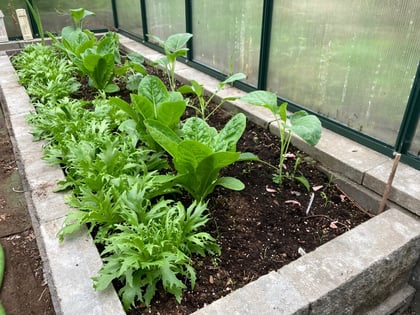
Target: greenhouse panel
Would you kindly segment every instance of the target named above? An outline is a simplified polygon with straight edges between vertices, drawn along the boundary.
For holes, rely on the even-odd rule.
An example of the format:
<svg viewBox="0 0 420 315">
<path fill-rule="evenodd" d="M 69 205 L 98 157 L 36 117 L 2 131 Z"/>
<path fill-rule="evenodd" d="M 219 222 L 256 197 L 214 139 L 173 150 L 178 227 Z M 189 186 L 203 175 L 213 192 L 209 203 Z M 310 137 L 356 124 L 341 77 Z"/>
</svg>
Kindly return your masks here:
<svg viewBox="0 0 420 315">
<path fill-rule="evenodd" d="M 171 35 L 185 32 L 185 8 L 184 1 L 180 0 L 168 0 L 162 1 L 146 0 L 147 29 L 147 33 L 158 37 L 164 40 Z M 150 42 L 154 42 L 151 38 Z"/>
<path fill-rule="evenodd" d="M 409 151 L 409 153 L 410 153 L 415 156 L 420 156 L 420 124 L 418 124 L 417 127 L 413 141 L 411 144 Z"/>
<path fill-rule="evenodd" d="M 82 7 L 95 13 L 95 16 L 88 17 L 84 22 L 83 27 L 92 30 L 98 30 L 113 29 L 114 25 L 111 2 L 106 0 L 87 0 L 83 1 L 77 0 L 58 0 L 54 1 L 46 0 L 32 0 L 33 6 L 38 8 L 42 22 L 44 30 L 54 33 L 59 33 L 64 26 L 70 25 L 73 23 L 68 10 Z"/>
<path fill-rule="evenodd" d="M 9 38 L 14 38 L 23 36 L 21 34 L 21 33 L 16 15 L 15 10 L 18 9 L 22 8 L 26 8 L 25 0 L 12 0 L 8 1 L 0 1 L 0 10 L 3 12 L 4 16 L 4 20 L 7 32 Z"/>
<path fill-rule="evenodd" d="M 420 54 L 420 34 L 417 30 L 420 24 L 420 2 L 413 0 L 404 1 L 404 6 L 401 2 L 385 1 L 359 1 L 317 0 L 319 1 L 275 1 L 274 6 L 271 45 L 267 85 L 268 89 L 287 99 L 386 143 L 394 146 L 407 102 Z"/>
<path fill-rule="evenodd" d="M 136 36 L 143 37 L 143 30 L 141 14 L 141 9 L 140 2 L 136 1 L 134 4 L 132 0 L 120 0 L 116 2 L 116 9 L 118 13 L 118 26 L 124 29 L 128 32 Z"/>
<path fill-rule="evenodd" d="M 201 0 L 192 1 L 192 28 L 194 36 L 193 39 L 193 60 L 226 74 L 232 74 L 238 72 L 244 72 L 247 76 L 246 82 L 253 86 L 257 86 L 262 18 L 263 1 L 243 0 L 226 1 L 222 0 L 209 1 Z"/>
</svg>

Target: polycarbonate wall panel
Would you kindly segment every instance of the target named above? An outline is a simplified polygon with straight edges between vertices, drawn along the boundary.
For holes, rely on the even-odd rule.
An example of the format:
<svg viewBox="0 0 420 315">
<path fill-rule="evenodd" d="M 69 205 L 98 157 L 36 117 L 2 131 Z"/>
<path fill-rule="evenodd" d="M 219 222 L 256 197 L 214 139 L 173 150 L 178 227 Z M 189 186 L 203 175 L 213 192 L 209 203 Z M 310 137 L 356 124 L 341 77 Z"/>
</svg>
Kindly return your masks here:
<svg viewBox="0 0 420 315">
<path fill-rule="evenodd" d="M 15 10 L 17 9 L 26 8 L 25 0 L 10 0 L 6 1 L 2 0 L 0 2 L 0 9 L 4 15 L 4 20 L 6 28 L 7 33 L 9 38 L 14 37 L 21 37 L 22 35 L 19 26 Z"/>
<path fill-rule="evenodd" d="M 119 28 L 130 33 L 143 38 L 143 31 L 141 13 L 141 8 L 139 0 L 116 0 L 116 5 Z"/>
<path fill-rule="evenodd" d="M 413 141 L 409 150 L 409 152 L 416 156 L 419 156 L 420 158 L 420 121 L 417 126 L 416 132 L 414 137 Z"/>
<path fill-rule="evenodd" d="M 161 1 L 151 0 L 146 0 L 147 25 L 149 34 L 157 36 L 163 40 L 165 40 L 171 35 L 178 33 L 185 33 L 185 1 L 181 0 L 165 0 Z"/>
<path fill-rule="evenodd" d="M 392 145 L 395 143 L 401 121 L 407 102 L 420 54 L 420 1 L 416 0 L 392 1 L 336 0 L 286 1 L 274 1 L 272 39 L 269 63 L 268 88 L 283 97 L 345 124 Z"/>
<path fill-rule="evenodd" d="M 84 21 L 83 27 L 91 30 L 112 29 L 114 26 L 111 1 L 107 0 L 58 0 L 54 1 L 46 0 L 33 0 L 33 4 L 39 8 L 44 30 L 57 33 L 60 32 L 63 27 L 69 25 L 73 25 L 73 22 L 70 16 L 69 11 L 70 9 L 83 8 L 90 11 L 92 11 L 97 15 L 88 17 Z"/>
<path fill-rule="evenodd" d="M 262 15 L 263 1 L 247 0 L 232 0 L 228 1 L 222 0 L 207 1 L 203 0 L 192 0 L 193 22 L 193 45 L 194 51 L 193 60 L 217 70 L 225 74 L 230 74 L 238 72 L 244 72 L 247 76 L 246 82 L 257 87 L 260 47 L 260 42 L 262 22 Z"/>
</svg>

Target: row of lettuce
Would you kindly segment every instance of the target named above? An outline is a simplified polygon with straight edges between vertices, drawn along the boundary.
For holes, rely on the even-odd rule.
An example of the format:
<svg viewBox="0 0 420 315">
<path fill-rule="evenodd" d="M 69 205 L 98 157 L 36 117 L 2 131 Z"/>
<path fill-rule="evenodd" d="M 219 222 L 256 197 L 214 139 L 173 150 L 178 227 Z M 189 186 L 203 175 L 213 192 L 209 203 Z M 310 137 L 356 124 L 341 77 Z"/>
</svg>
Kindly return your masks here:
<svg viewBox="0 0 420 315">
<path fill-rule="evenodd" d="M 155 37 L 165 50 L 165 56 L 155 63 L 166 71 L 170 83 L 168 89 L 160 78 L 146 73 L 142 56 L 135 53 L 122 57 L 119 50 L 118 35 L 111 31 L 98 39 L 93 33 L 82 28 L 82 20 L 92 12 L 79 9 L 70 11 L 76 25 L 63 28 L 60 40 L 50 34 L 54 42 L 52 46 L 37 44 L 29 45 L 13 59 L 20 81 L 26 88 L 36 109 L 28 118 L 35 139 L 45 141 L 44 159 L 63 168 L 66 176 L 64 181 L 59 183 L 60 190 L 69 190 L 67 203 L 74 209 L 68 215 L 59 234 L 61 240 L 87 224 L 95 236 L 95 242 L 101 245 L 104 265 L 94 279 L 94 287 L 101 291 L 117 279 L 119 283 L 119 294 L 126 310 L 138 303 L 150 305 L 160 282 L 165 290 L 181 301 L 182 291 L 188 286 L 194 287 L 196 279 L 193 256 L 220 255 L 220 249 L 215 238 L 202 229 L 209 219 L 207 209 L 207 198 L 218 185 L 239 191 L 245 187 L 237 178 L 220 176 L 221 169 L 238 161 L 259 160 L 254 154 L 237 152 L 236 145 L 246 127 L 246 117 L 242 114 L 235 114 L 219 132 L 207 123 L 209 99 L 205 99 L 202 86 L 195 81 L 175 91 L 175 59 L 186 54 L 185 44 L 191 38 L 191 34 L 176 34 L 163 41 Z M 272 109 L 274 114 L 281 114 L 275 96 L 269 92 L 257 91 L 247 95 L 245 101 Z M 97 96 L 91 102 L 70 97 L 81 88 L 78 78 L 87 78 L 90 86 L 97 90 Z M 132 91 L 129 103 L 118 97 L 109 96 L 119 90 L 122 84 Z M 192 202 L 186 205 L 176 200 L 177 194 L 190 193 Z M 196 110 L 197 116 L 181 120 L 188 105 Z M 218 90 L 226 84 L 243 78 L 243 74 L 235 74 L 220 84 Z M 199 102 L 193 105 L 181 92 L 195 95 Z M 311 142 L 317 143 L 317 135 Z"/>
</svg>

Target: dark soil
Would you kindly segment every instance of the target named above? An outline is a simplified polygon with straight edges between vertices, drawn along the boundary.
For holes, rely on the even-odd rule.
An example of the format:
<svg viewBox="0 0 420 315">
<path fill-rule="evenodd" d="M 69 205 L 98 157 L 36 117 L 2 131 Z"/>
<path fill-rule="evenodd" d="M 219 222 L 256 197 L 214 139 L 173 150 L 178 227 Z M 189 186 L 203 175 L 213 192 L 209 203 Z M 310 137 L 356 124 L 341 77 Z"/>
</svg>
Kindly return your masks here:
<svg viewBox="0 0 420 315">
<path fill-rule="evenodd" d="M 0 286 L 0 300 L 8 315 L 20 315 L 24 314 L 43 315 L 51 315 L 55 314 L 52 304 L 48 287 L 44 278 L 42 264 L 26 203 L 9 136 L 5 124 L 3 114 L 0 108 L 0 242 L 4 249 L 6 261 L 6 268 L 2 287 Z"/>
</svg>

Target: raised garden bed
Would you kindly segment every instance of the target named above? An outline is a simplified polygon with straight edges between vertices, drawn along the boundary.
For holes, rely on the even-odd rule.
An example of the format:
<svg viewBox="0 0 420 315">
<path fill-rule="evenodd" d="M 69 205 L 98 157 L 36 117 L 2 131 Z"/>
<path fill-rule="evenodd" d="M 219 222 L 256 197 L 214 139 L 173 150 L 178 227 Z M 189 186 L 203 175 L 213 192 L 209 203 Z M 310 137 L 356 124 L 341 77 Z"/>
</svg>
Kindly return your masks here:
<svg viewBox="0 0 420 315">
<path fill-rule="evenodd" d="M 397 259 L 398 264 L 404 266 L 400 268 L 401 273 L 396 274 L 395 277 L 390 277 L 387 282 L 378 292 L 371 296 L 370 302 L 362 301 L 358 304 L 354 302 L 353 311 L 363 307 L 369 308 L 380 302 L 386 295 L 398 288 L 401 288 L 406 281 L 411 268 L 418 257 L 418 251 L 416 256 L 416 249 L 418 250 L 418 236 L 415 231 L 418 230 L 418 222 L 403 214 L 396 210 L 393 210 L 388 213 L 380 216 L 382 218 L 374 220 L 373 226 L 375 230 L 381 225 L 386 225 L 390 221 L 394 221 L 387 230 L 391 235 L 373 235 L 374 239 L 367 238 L 370 227 L 364 226 L 351 232 L 350 236 L 344 235 L 341 239 L 346 245 L 345 249 L 342 254 L 346 256 L 343 258 L 340 254 L 339 247 L 335 247 L 334 241 L 327 244 L 314 253 L 306 255 L 287 267 L 284 272 L 280 271 L 281 277 L 279 278 L 278 274 L 273 272 L 243 289 L 237 290 L 228 300 L 231 307 L 244 307 L 249 310 L 253 309 L 249 305 L 260 306 L 259 310 L 266 310 L 271 309 L 280 311 L 279 307 L 283 307 L 287 314 L 286 308 L 290 300 L 295 300 L 295 307 L 300 302 L 309 304 L 313 307 L 318 304 L 325 308 L 324 302 L 315 302 L 319 300 L 332 298 L 326 295 L 327 292 L 333 292 L 338 288 L 343 289 L 344 284 L 336 279 L 328 280 L 328 276 L 324 274 L 320 278 L 318 274 L 327 265 L 329 270 L 333 271 L 331 266 L 332 258 L 328 253 L 333 253 L 334 257 L 341 267 L 342 270 L 346 270 L 344 280 L 360 277 L 365 272 L 371 273 L 371 270 L 367 271 L 363 268 L 355 270 L 347 270 L 352 266 L 340 263 L 347 258 L 352 257 L 357 254 L 350 250 L 351 245 L 356 245 L 353 241 L 362 242 L 359 244 L 376 244 L 380 247 L 380 242 L 395 234 L 400 232 L 405 235 L 386 250 L 380 253 L 376 253 L 369 259 L 363 254 L 363 262 L 368 264 L 369 266 L 374 263 L 378 263 L 390 254 L 400 252 L 393 255 L 401 258 L 401 253 L 405 253 L 405 259 L 403 264 Z M 26 173 L 31 172 L 35 175 L 36 174 L 35 178 L 30 179 L 31 177 L 27 176 L 28 183 L 32 194 L 32 202 L 36 204 L 41 202 L 41 209 L 38 209 L 39 213 L 37 215 L 41 223 L 40 232 L 45 237 L 44 242 L 47 240 L 46 252 L 54 252 L 54 255 L 66 254 L 66 247 L 71 250 L 79 246 L 76 242 L 77 238 L 69 243 L 65 243 L 61 245 L 56 244 L 56 240 L 53 231 L 57 232 L 57 230 L 60 226 L 62 221 L 62 217 L 67 210 L 61 201 L 59 201 L 57 196 L 50 192 L 55 178 L 51 178 L 47 173 L 43 173 L 41 183 L 36 181 L 39 173 L 39 168 L 47 170 L 46 166 L 41 162 L 35 160 L 40 158 L 39 154 L 33 156 L 34 151 L 25 146 L 29 143 L 25 141 L 21 153 L 25 165 L 25 154 L 31 153 L 31 157 L 26 156 L 26 163 L 32 160 L 33 166 L 26 164 Z M 327 282 L 328 287 L 323 289 L 320 287 L 314 291 L 319 293 L 317 296 L 315 293 L 307 296 L 301 293 L 304 288 L 297 289 L 299 280 L 295 283 L 290 281 L 287 270 L 294 270 L 296 267 L 298 272 L 303 272 L 303 276 L 297 278 L 318 282 Z M 60 304 L 60 309 L 65 309 L 70 314 L 70 310 L 75 312 L 81 307 L 86 307 L 91 310 L 92 306 L 91 302 L 86 297 L 96 297 L 103 298 L 104 294 L 92 292 L 82 298 L 82 294 L 71 298 L 77 298 L 84 301 L 77 305 L 71 304 L 71 299 L 66 303 Z M 23 104 L 24 106 L 20 108 L 12 108 L 8 110 L 11 115 L 12 123 L 24 124 L 23 115 L 30 110 L 30 106 Z M 55 273 L 61 268 L 61 272 L 68 273 L 68 265 L 59 267 L 50 265 L 52 283 L 59 283 L 59 275 Z M 57 213 L 46 213 L 45 209 L 49 208 L 46 200 L 51 197 L 60 204 L 60 211 Z M 269 120 L 264 118 L 265 113 L 259 114 L 262 113 L 258 111 L 253 113 L 248 113 L 252 120 L 263 122 L 264 127 L 269 125 Z M 65 295 L 70 294 L 64 288 L 70 284 L 67 283 L 64 287 L 58 286 L 54 288 L 62 301 Z M 286 293 L 291 291 L 288 285 L 290 285 L 296 289 L 298 296 L 300 293 L 300 298 L 292 297 L 287 297 L 281 294 L 282 292 Z M 214 307 L 220 307 L 220 311 L 226 311 L 226 306 L 222 301 L 217 303 L 207 311 L 211 313 L 215 311 Z M 357 285 L 371 288 L 375 286 L 375 281 L 383 281 L 378 275 L 375 280 L 370 281 L 368 285 L 360 283 Z M 407 230 L 399 231 L 395 228 L 399 220 L 401 224 L 410 226 Z M 248 290 L 254 292 L 259 292 L 264 295 L 252 294 L 254 299 L 258 299 L 260 303 L 252 302 L 251 296 L 247 295 Z M 243 111 L 244 107 L 238 107 L 234 104 L 229 104 L 227 107 L 236 111 Z M 314 259 L 316 263 L 311 265 L 310 270 L 303 268 L 301 264 L 306 264 Z M 85 264 L 76 260 L 74 268 L 76 272 L 80 272 L 79 267 Z M 241 294 L 245 294 L 248 301 L 251 301 L 247 304 L 242 302 L 236 303 L 234 301 L 241 301 Z M 24 138 L 28 141 L 27 135 L 14 132 L 16 138 Z M 180 66 L 180 73 L 187 73 L 191 70 L 184 66 Z M 213 276 L 213 281 L 218 280 L 216 275 L 206 275 L 207 281 L 212 281 L 210 276 Z M 361 194 L 365 200 L 368 200 L 367 204 L 373 202 L 371 198 L 366 198 L 367 195 Z M 272 195 L 276 193 L 268 191 L 266 185 L 262 186 L 267 192 L 267 195 Z M 88 274 L 92 277 L 95 273 L 89 266 Z M 337 302 L 338 307 L 342 307 L 344 302 L 349 301 L 345 299 L 341 302 Z M 3 89 L 3 94 L 7 95 L 8 84 L 2 84 L 2 88 L 6 86 L 6 93 Z M 361 233 L 367 237 L 362 240 L 356 234 Z M 226 278 L 225 287 L 231 289 L 232 284 L 226 284 L 229 279 Z M 56 260 L 60 260 L 58 256 L 49 260 L 50 263 Z M 305 304 L 300 304 L 298 309 L 304 310 Z M 359 300 L 365 295 L 359 292 Z M 276 302 L 270 301 L 269 296 L 278 301 Z M 56 179 L 60 179 L 62 175 L 56 174 Z M 204 82 L 195 76 L 193 76 L 197 81 Z M 307 289 L 314 289 L 307 283 Z M 268 303 L 261 303 L 261 299 L 266 300 Z M 17 88 L 13 81 L 9 81 L 12 85 Z M 267 271 L 276 269 L 276 267 L 271 267 Z M 102 306 L 107 308 L 106 303 L 99 302 L 104 305 Z M 137 46 L 137 43 L 130 43 L 134 46 Z M 82 280 L 74 279 L 77 283 Z M 344 293 L 347 299 L 350 296 Z M 334 221 L 329 220 L 328 225 Z M 288 278 L 287 282 L 282 276 Z M 11 103 L 5 101 L 8 106 Z M 63 248 L 63 252 L 59 249 L 59 247 Z M 92 261 L 98 261 L 95 257 Z M 87 275 L 87 279 L 89 282 L 89 275 Z M 334 227 L 330 229 L 334 232 Z M 86 289 L 90 286 L 86 284 Z M 280 284 L 280 288 L 275 286 Z M 104 296 L 106 301 L 110 301 Z M 115 305 L 115 301 L 110 304 Z M 202 312 L 207 312 L 205 308 Z M 353 266 L 356 262 L 352 261 Z M 75 293 L 71 292 L 70 296 Z M 292 252 L 296 252 L 296 248 Z M 92 268 L 97 270 L 97 267 Z M 82 258 L 78 256 L 77 259 Z M 271 190 L 272 187 L 268 186 Z M 369 221 L 367 224 L 371 224 Z M 311 275 L 313 271 L 313 277 Z M 257 291 L 253 290 L 257 288 Z M 110 294 L 113 295 L 112 291 Z M 86 301 L 87 305 L 84 304 Z M 403 250 L 403 252 L 398 251 Z M 232 296 L 234 300 L 232 301 Z M 231 93 L 232 91 L 227 92 Z"/>
</svg>

